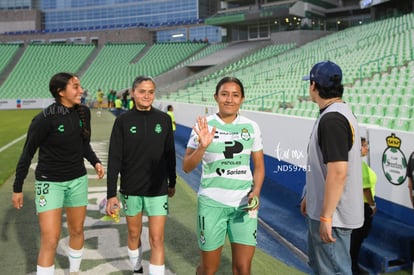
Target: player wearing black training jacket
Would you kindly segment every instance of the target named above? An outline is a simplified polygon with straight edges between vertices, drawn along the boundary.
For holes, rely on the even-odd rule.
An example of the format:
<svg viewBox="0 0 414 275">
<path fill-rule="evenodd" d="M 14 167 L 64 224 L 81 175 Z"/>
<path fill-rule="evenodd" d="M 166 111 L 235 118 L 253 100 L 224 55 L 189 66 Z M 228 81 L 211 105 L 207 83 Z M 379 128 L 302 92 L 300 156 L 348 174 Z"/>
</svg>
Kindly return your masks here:
<svg viewBox="0 0 414 275">
<path fill-rule="evenodd" d="M 141 111 L 135 108 L 118 117 L 114 124 L 110 140 L 110 144 L 108 166 L 108 184 L 107 197 L 111 198 L 116 196 L 118 174 L 121 173 L 120 191 L 123 195 L 156 196 L 166 195 L 168 190 L 168 186 L 174 187 L 176 175 L 175 166 L 175 152 L 174 141 L 172 133 L 171 120 L 165 113 L 152 107 L 149 111 Z"/>
<path fill-rule="evenodd" d="M 99 179 L 104 176 L 104 169 L 90 145 L 91 131 L 90 121 L 91 117 L 89 108 L 80 104 L 83 91 L 78 77 L 71 73 L 62 72 L 54 75 L 49 82 L 49 89 L 56 102 L 46 108 L 32 120 L 27 135 L 25 144 L 17 166 L 12 198 L 13 206 L 17 209 L 22 209 L 24 203 L 23 184 L 29 170 L 32 159 L 39 148 L 38 161 L 35 173 L 35 202 L 37 214 L 39 221 L 41 238 L 36 271 L 37 275 L 49 275 L 54 274 L 55 270 L 54 260 L 61 232 L 63 208 L 65 212 L 69 236 L 68 247 L 69 269 L 70 274 L 78 274 L 82 258 L 84 242 L 84 223 L 86 215 L 86 207 L 88 203 L 88 177 L 84 162 L 85 157 L 95 169 Z"/>
<path fill-rule="evenodd" d="M 175 149 L 171 118 L 165 113 L 152 106 L 155 95 L 156 84 L 151 77 L 139 76 L 133 81 L 131 96 L 134 101 L 134 108 L 117 117 L 114 123 L 111 135 L 108 158 L 107 201 L 106 211 L 108 215 L 116 214 L 120 206 L 117 196 L 117 180 L 120 173 L 120 197 L 127 221 L 128 233 L 128 254 L 134 273 L 143 273 L 142 266 L 142 248 L 140 238 L 142 231 L 142 216 L 144 212 L 149 218 L 149 235 L 151 250 L 149 269 L 149 274 L 160 275 L 165 274 L 164 235 L 164 229 L 168 212 L 168 197 L 172 197 L 175 193 L 176 175 L 176 168 Z"/>
<path fill-rule="evenodd" d="M 95 167 L 99 160 L 89 144 L 90 136 L 84 143 L 83 140 L 79 112 L 83 112 L 85 127 L 90 132 L 90 110 L 84 105 L 68 108 L 58 103 L 53 103 L 36 116 L 33 119 L 28 132 L 28 136 L 16 169 L 16 176 L 13 187 L 14 192 L 22 192 L 23 182 L 27 175 L 31 161 L 37 149 L 39 148 L 38 164 L 35 171 L 35 176 L 37 180 L 45 180 L 57 182 L 65 181 L 80 177 L 86 174 L 86 169 L 84 165 L 83 158 L 85 158 Z"/>
</svg>

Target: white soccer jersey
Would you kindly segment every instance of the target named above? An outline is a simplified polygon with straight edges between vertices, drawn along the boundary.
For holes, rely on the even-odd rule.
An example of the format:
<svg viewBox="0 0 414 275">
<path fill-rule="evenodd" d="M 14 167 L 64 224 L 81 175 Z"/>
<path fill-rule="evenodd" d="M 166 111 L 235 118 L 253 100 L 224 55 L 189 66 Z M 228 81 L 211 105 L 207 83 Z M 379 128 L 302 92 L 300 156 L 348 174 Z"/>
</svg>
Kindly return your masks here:
<svg viewBox="0 0 414 275">
<path fill-rule="evenodd" d="M 250 160 L 251 152 L 259 151 L 263 149 L 262 139 L 260 130 L 257 124 L 251 120 L 239 115 L 232 123 L 228 124 L 224 123 L 216 114 L 207 117 L 210 132 L 212 127 L 216 127 L 216 132 L 213 141 L 207 148 L 202 161 L 202 169 L 201 184 L 198 192 L 199 196 L 205 196 L 216 201 L 229 206 L 236 207 L 247 203 L 247 194 L 251 190 L 253 177 L 250 168 Z M 187 147 L 195 149 L 198 147 L 198 137 L 194 130 L 191 133 Z"/>
</svg>

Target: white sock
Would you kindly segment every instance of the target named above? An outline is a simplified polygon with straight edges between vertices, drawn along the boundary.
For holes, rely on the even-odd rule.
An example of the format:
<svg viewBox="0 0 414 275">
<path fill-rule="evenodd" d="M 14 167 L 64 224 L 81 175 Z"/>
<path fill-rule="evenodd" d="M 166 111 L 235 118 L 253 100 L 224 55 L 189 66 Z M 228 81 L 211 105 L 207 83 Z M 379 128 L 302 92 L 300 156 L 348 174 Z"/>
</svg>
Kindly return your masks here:
<svg viewBox="0 0 414 275">
<path fill-rule="evenodd" d="M 138 249 L 134 250 L 130 250 L 128 247 L 128 253 L 129 259 L 131 263 L 134 268 L 134 270 L 138 270 L 141 268 L 142 264 L 142 244 Z"/>
<path fill-rule="evenodd" d="M 69 272 L 78 272 L 79 270 L 82 259 L 84 249 L 82 248 L 79 250 L 72 249 L 71 247 L 67 247 L 69 248 L 68 254 L 69 262 Z"/>
<path fill-rule="evenodd" d="M 39 275 L 54 275 L 55 267 L 55 265 L 50 266 L 48 267 L 44 267 L 37 265 L 37 270 L 36 274 Z"/>
<path fill-rule="evenodd" d="M 165 273 L 165 265 L 157 265 L 149 264 L 149 275 L 164 275 Z"/>
</svg>

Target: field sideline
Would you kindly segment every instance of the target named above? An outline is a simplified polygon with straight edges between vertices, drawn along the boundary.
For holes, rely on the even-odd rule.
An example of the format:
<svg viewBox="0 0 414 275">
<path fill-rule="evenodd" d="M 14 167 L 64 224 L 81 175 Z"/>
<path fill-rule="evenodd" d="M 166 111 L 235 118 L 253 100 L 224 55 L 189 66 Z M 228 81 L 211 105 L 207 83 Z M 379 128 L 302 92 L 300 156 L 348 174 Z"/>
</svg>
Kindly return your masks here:
<svg viewBox="0 0 414 275">
<path fill-rule="evenodd" d="M 39 238 L 38 225 L 33 202 L 34 195 L 33 188 L 34 174 L 32 168 L 24 186 L 25 201 L 24 207 L 20 212 L 11 207 L 11 197 L 13 177 L 13 172 L 24 142 L 22 139 L 0 153 L 1 158 L 0 183 L 0 198 L 4 203 L 0 210 L 0 216 L 2 248 L 0 252 L 0 257 L 2 264 L 2 273 L 9 274 L 35 274 Z M 117 224 L 101 221 L 103 215 L 99 210 L 98 204 L 105 195 L 105 180 L 97 181 L 93 169 L 86 163 L 90 177 L 89 203 L 85 231 L 86 240 L 85 247 L 85 256 L 81 266 L 82 274 L 130 274 L 130 268 L 126 253 L 126 230 L 125 219 L 121 218 L 121 222 Z M 195 224 L 196 194 L 182 178 L 178 178 L 176 195 L 170 202 L 170 212 L 166 228 L 166 266 L 168 270 L 167 274 L 194 274 L 199 257 L 195 234 Z M 25 134 L 31 119 L 40 110 L 20 110 L 16 111 L 0 111 L 0 148 Z M 96 117 L 96 111 L 92 111 L 92 145 L 106 167 L 106 154 L 110 132 L 114 118 L 109 112 L 103 111 L 100 117 Z M 288 266 L 257 248 L 253 264 L 252 274 L 305 274 L 296 269 Z M 62 238 L 56 259 L 57 274 L 66 274 L 68 265 L 65 253 L 67 230 L 63 222 Z M 231 274 L 231 251 L 228 243 L 225 244 L 219 274 Z M 144 260 L 146 265 L 149 257 L 148 244 L 146 236 L 147 228 L 144 226 Z M 31 164 L 35 168 L 36 156 Z M 181 163 L 177 163 L 177 170 L 181 167 Z"/>
</svg>

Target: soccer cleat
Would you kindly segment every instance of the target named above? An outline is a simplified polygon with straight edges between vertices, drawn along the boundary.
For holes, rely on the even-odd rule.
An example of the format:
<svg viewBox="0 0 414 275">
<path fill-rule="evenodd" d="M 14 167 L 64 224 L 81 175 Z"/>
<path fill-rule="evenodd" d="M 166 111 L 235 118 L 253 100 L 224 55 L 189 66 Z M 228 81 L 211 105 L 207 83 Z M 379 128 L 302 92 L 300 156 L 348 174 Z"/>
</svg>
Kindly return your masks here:
<svg viewBox="0 0 414 275">
<path fill-rule="evenodd" d="M 143 274 L 143 268 L 142 265 L 139 269 L 135 269 L 133 273 L 134 274 Z"/>
</svg>

